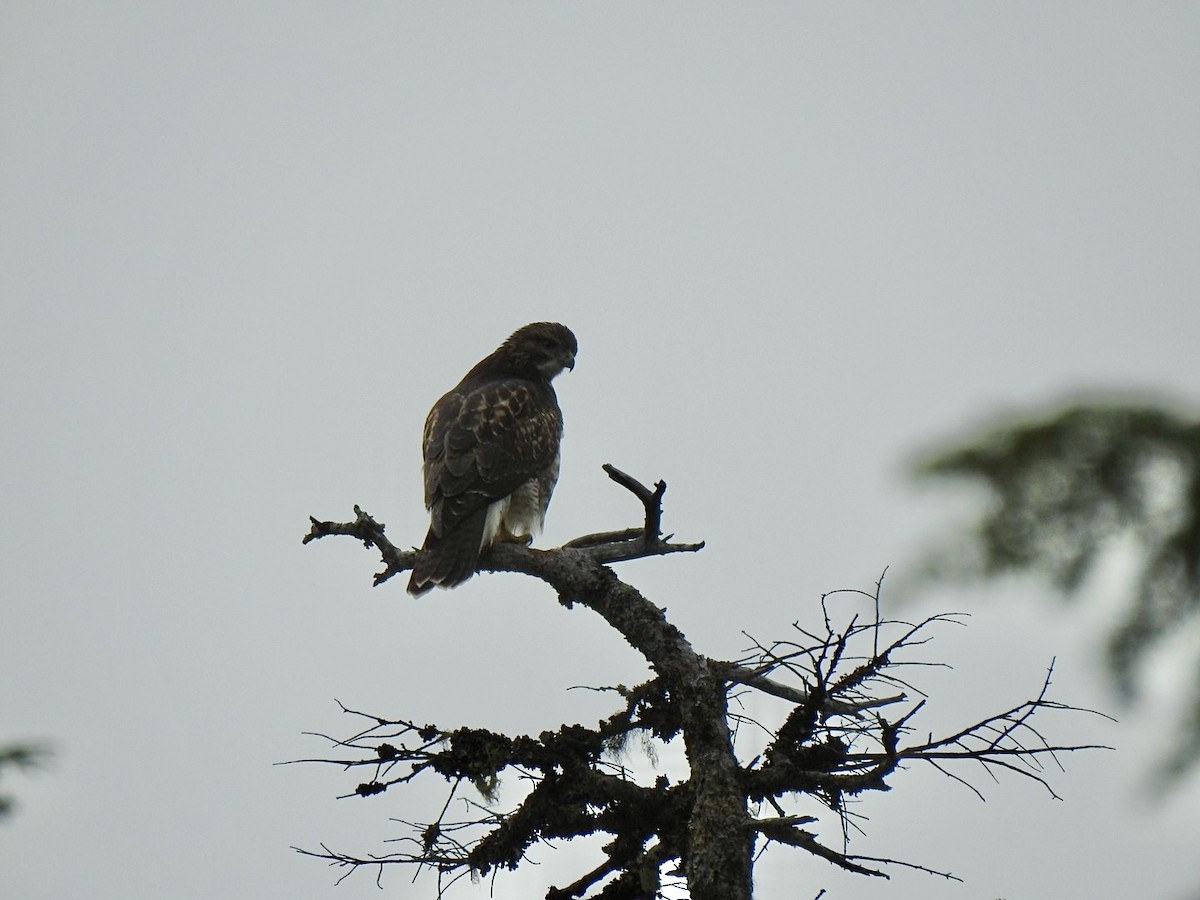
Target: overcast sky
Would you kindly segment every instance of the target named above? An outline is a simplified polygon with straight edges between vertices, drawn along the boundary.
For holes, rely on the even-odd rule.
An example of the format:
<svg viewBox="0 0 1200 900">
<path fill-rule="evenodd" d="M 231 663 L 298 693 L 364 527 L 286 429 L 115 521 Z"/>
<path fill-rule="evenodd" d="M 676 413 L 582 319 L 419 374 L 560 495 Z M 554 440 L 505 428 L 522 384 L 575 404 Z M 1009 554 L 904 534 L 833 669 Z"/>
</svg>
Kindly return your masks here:
<svg viewBox="0 0 1200 900">
<path fill-rule="evenodd" d="M 0 505 L 0 744 L 37 737 L 57 747 L 51 770 L 2 782 L 22 806 L 0 829 L 0 888 L 11 898 L 379 897 L 365 872 L 334 889 L 335 873 L 288 850 L 292 844 L 378 852 L 437 792 L 338 801 L 353 776 L 274 762 L 325 752 L 305 731 L 350 732 L 335 703 L 422 721 L 529 733 L 610 713 L 611 697 L 566 688 L 641 680 L 646 666 L 587 609 L 563 610 L 545 585 L 496 574 L 415 602 L 397 581 L 373 590 L 377 559 L 348 539 L 301 547 L 308 515 L 343 519 L 360 503 L 404 546 L 423 537 L 419 435 L 428 406 L 513 329 L 534 319 L 562 320 L 579 335 L 578 367 L 557 382 L 567 422 L 562 475 L 541 544 L 636 523 L 638 508 L 599 471 L 609 461 L 646 480 L 668 480 L 665 528 L 707 549 L 620 567 L 707 654 L 734 658 L 755 638 L 786 638 L 793 620 L 816 625 L 822 591 L 870 587 L 886 565 L 900 581 L 923 540 L 966 513 L 977 496 L 917 493 L 904 478 L 914 454 L 1007 410 L 1045 407 L 1082 390 L 1137 389 L 1196 407 L 1200 368 L 1200 5 L 1183 3 L 647 4 L 5 3 L 0 8 Z M 1179 899 L 1199 885 L 1200 792 L 1193 783 L 1159 806 L 1146 800 L 1145 777 L 1169 731 L 1173 670 L 1163 667 L 1149 708 L 1114 725 L 1071 717 L 1044 722 L 1051 739 L 1113 743 L 1117 752 L 1073 757 L 1052 778 L 1061 803 L 1027 780 L 976 778 L 988 802 L 928 772 L 910 769 L 857 810 L 871 817 L 852 850 L 951 870 L 965 886 L 902 870 L 889 883 L 844 876 L 802 853 L 776 848 L 761 867 L 756 897 L 975 900 L 1075 897 Z M 928 652 L 956 669 L 920 675 L 933 697 L 917 728 L 944 732 L 1029 697 L 1057 655 L 1056 699 L 1116 710 L 1097 665 L 1104 621 L 1049 604 L 1047 587 L 1034 583 L 908 598 L 900 614 L 969 609 L 969 629 L 946 628 Z M 539 850 L 540 867 L 495 881 L 501 900 L 535 897 L 595 862 Z M 433 884 L 394 870 L 382 882 L 392 897 L 432 898 Z"/>
</svg>

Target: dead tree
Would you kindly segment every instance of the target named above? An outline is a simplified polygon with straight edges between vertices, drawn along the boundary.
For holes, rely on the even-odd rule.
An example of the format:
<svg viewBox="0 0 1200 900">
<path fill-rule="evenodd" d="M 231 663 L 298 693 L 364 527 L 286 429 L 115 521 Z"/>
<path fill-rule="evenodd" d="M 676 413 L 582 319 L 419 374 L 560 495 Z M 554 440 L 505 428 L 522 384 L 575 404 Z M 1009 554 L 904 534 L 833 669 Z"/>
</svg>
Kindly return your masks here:
<svg viewBox="0 0 1200 900">
<path fill-rule="evenodd" d="M 771 842 L 796 847 L 855 873 L 886 877 L 886 868 L 911 863 L 850 853 L 846 802 L 866 792 L 886 790 L 901 764 L 920 760 L 961 781 L 948 767 L 958 760 L 1025 775 L 1053 792 L 1043 774 L 1042 759 L 1096 745 L 1052 745 L 1031 722 L 1036 712 L 1076 709 L 1047 699 L 1049 672 L 1035 697 L 938 739 L 914 739 L 910 723 L 926 701 L 897 671 L 909 661 L 904 654 L 925 642 L 931 627 L 955 618 L 941 615 L 913 624 L 881 618 L 878 583 L 867 616 L 836 624 L 827 611 L 823 627 L 812 633 L 795 624 L 791 640 L 753 644 L 745 658 L 718 660 L 698 653 L 660 609 L 614 573 L 610 564 L 649 556 L 698 551 L 704 544 L 676 543 L 660 532 L 663 481 L 652 490 L 611 466 L 604 467 L 610 478 L 635 494 L 644 506 L 643 527 L 589 535 L 548 551 L 507 543 L 484 552 L 480 569 L 530 575 L 554 587 L 560 603 L 594 610 L 648 661 L 654 676 L 638 686 L 609 688 L 620 697 L 615 713 L 591 727 L 570 723 L 534 736 L 511 736 L 471 727 L 449 728 L 343 709 L 363 726 L 348 738 L 330 738 L 336 755 L 316 760 L 365 773 L 350 796 L 374 797 L 421 777 L 439 777 L 449 782 L 447 801 L 434 821 L 412 822 L 401 851 L 380 855 L 353 855 L 329 849 L 298 851 L 349 869 L 409 865 L 436 873 L 438 895 L 464 875 L 479 877 L 518 867 L 535 844 L 590 835 L 607 835 L 602 859 L 570 884 L 548 888 L 546 900 L 651 900 L 676 883 L 694 900 L 750 900 L 754 860 Z M 351 535 L 381 553 L 385 568 L 374 577 L 376 586 L 411 568 L 416 552 L 399 550 L 384 536 L 384 526 L 356 506 L 353 522 L 312 521 L 306 542 L 331 535 Z M 690 775 L 674 784 L 663 774 L 644 778 L 620 762 L 619 751 L 634 734 L 666 744 L 681 739 Z M 786 713 L 771 726 L 730 709 L 730 700 L 753 691 L 781 700 Z M 532 786 L 513 809 L 496 809 L 494 787 L 506 771 Z M 765 750 L 745 762 L 735 752 L 735 731 L 745 724 L 767 733 Z M 839 814 L 843 826 L 833 841 L 818 833 L 814 801 Z M 450 812 L 463 785 L 475 786 L 484 802 L 463 800 L 464 819 Z"/>
</svg>

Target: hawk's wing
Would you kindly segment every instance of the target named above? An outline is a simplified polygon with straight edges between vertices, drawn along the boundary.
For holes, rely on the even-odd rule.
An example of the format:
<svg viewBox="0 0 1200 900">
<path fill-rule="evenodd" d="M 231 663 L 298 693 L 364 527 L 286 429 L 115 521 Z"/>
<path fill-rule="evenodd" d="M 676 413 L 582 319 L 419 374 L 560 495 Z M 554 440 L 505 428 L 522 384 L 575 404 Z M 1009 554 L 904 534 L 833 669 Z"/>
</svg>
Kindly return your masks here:
<svg viewBox="0 0 1200 900">
<path fill-rule="evenodd" d="M 521 379 L 505 379 L 458 387 L 440 399 L 428 415 L 424 433 L 424 480 L 426 505 L 431 511 L 431 533 L 440 538 L 452 533 L 464 520 L 473 520 L 492 503 L 506 497 L 531 478 L 538 477 L 557 461 L 562 430 L 562 415 L 552 388 Z"/>
</svg>

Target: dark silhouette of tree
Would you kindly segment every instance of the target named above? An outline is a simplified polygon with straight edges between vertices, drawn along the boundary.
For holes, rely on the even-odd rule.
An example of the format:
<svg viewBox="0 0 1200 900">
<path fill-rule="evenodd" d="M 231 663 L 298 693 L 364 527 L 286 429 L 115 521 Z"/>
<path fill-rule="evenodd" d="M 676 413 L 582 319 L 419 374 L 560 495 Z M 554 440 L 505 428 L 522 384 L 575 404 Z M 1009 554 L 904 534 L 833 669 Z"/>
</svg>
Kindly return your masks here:
<svg viewBox="0 0 1200 900">
<path fill-rule="evenodd" d="M 972 438 L 922 461 L 917 472 L 926 478 L 969 478 L 987 485 L 994 501 L 965 539 L 947 540 L 930 553 L 926 566 L 930 577 L 990 579 L 1021 570 L 1042 572 L 1069 597 L 1076 597 L 1107 555 L 1121 547 L 1136 549 L 1137 573 L 1125 602 L 1126 614 L 1109 635 L 1106 665 L 1123 700 L 1132 701 L 1138 693 L 1142 662 L 1166 638 L 1200 614 L 1200 422 L 1155 405 L 1088 403 L 1073 406 L 1045 417 L 1027 417 L 995 423 Z M 1197 688 L 1184 714 L 1181 739 L 1162 767 L 1168 783 L 1200 762 L 1200 692 Z M 1200 656 L 1196 657 L 1196 684 L 1200 686 Z"/>
<path fill-rule="evenodd" d="M 341 708 L 356 721 L 352 735 L 330 740 L 331 755 L 297 762 L 322 762 L 361 773 L 350 796 L 376 797 L 421 778 L 444 778 L 449 792 L 439 812 L 423 821 L 402 820 L 410 830 L 391 853 L 359 855 L 329 849 L 298 851 L 349 869 L 411 866 L 436 874 L 439 895 L 464 875 L 476 878 L 519 867 L 534 845 L 593 835 L 604 836 L 599 859 L 569 884 L 547 889 L 547 900 L 655 898 L 676 885 L 694 900 L 749 900 L 755 859 L 770 843 L 795 847 L 851 872 L 886 877 L 888 867 L 908 866 L 953 879 L 921 865 L 849 852 L 850 833 L 862 818 L 848 807 L 866 792 L 887 790 L 905 764 L 926 763 L 967 785 L 951 768 L 965 760 L 993 775 L 1005 771 L 1029 777 L 1054 794 L 1041 768 L 1048 757 L 1092 746 L 1048 743 L 1032 721 L 1035 714 L 1074 709 L 1048 699 L 1049 671 L 1033 698 L 937 738 L 913 727 L 926 699 L 901 673 L 935 627 L 957 620 L 947 615 L 907 624 L 880 616 L 879 592 L 852 592 L 868 610 L 837 623 L 826 594 L 824 624 L 813 632 L 795 624 L 787 641 L 758 642 L 740 660 L 719 660 L 699 653 L 658 607 L 614 574 L 611 563 L 650 556 L 700 550 L 703 544 L 682 544 L 660 534 L 662 481 L 651 490 L 609 465 L 608 475 L 640 498 L 646 517 L 641 528 L 589 535 L 549 551 L 509 543 L 492 548 L 481 559 L 482 570 L 529 574 L 554 588 L 561 604 L 593 610 L 648 661 L 653 676 L 639 685 L 598 688 L 615 694 L 615 712 L 594 725 L 564 724 L 539 734 L 511 736 L 473 727 L 450 727 Z M 386 568 L 374 577 L 377 585 L 410 568 L 416 552 L 399 550 L 384 535 L 384 527 L 356 506 L 353 522 L 313 521 L 306 542 L 331 535 L 349 535 L 380 551 Z M 650 747 L 682 742 L 689 776 L 674 782 L 661 772 L 641 773 L 623 762 L 622 750 L 635 735 Z M 776 722 L 757 721 L 741 711 L 750 693 L 768 695 L 781 710 Z M 505 773 L 528 788 L 518 803 L 500 809 L 496 787 Z M 738 755 L 736 736 L 743 728 L 765 735 L 764 744 L 749 760 Z M 834 811 L 841 825 L 832 838 L 820 832 L 819 807 Z M 481 798 L 462 796 L 472 786 Z"/>
</svg>

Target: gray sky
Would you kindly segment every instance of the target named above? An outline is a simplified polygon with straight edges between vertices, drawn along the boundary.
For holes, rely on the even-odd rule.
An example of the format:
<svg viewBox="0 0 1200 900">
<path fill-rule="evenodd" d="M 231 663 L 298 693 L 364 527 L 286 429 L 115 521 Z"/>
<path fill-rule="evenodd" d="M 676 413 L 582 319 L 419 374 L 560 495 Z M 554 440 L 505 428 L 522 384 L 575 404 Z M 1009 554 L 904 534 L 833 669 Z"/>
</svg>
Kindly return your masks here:
<svg viewBox="0 0 1200 900">
<path fill-rule="evenodd" d="M 404 545 L 423 536 L 418 435 L 429 404 L 515 327 L 538 318 L 565 321 L 580 337 L 579 366 L 558 383 L 568 422 L 563 472 L 542 544 L 636 521 L 636 508 L 598 469 L 605 462 L 668 484 L 666 528 L 709 545 L 701 555 L 628 563 L 621 570 L 711 656 L 738 656 L 753 635 L 784 638 L 793 620 L 815 623 L 820 592 L 871 584 L 886 564 L 901 579 L 919 544 L 967 508 L 963 496 L 916 494 L 902 479 L 913 453 L 1001 411 L 1048 404 L 1075 391 L 1125 387 L 1196 401 L 1200 265 L 1200 6 L 1193 4 L 199 4 L 6 2 L 0 10 L 0 415 L 0 592 L 0 741 L 45 737 L 59 749 L 52 771 L 6 782 L 23 806 L 0 834 L 4 895 L 16 897 L 377 897 L 365 873 L 334 889 L 335 874 L 288 851 L 291 844 L 374 851 L 434 794 L 335 801 L 354 781 L 332 770 L 270 765 L 324 750 L 301 731 L 347 732 L 333 699 L 381 714 L 529 732 L 610 712 L 607 698 L 565 688 L 638 680 L 645 666 L 586 609 L 562 610 L 547 587 L 517 576 L 487 576 L 414 602 L 398 583 L 370 588 L 377 561 L 348 539 L 301 548 L 307 514 L 343 519 L 360 502 Z M 1143 776 L 1169 732 L 1173 670 L 1163 667 L 1150 708 L 1113 726 L 1080 719 L 1046 720 L 1051 738 L 1115 743 L 1119 752 L 1075 757 L 1053 779 L 1061 804 L 1027 781 L 984 782 L 988 803 L 916 769 L 858 809 L 872 818 L 856 852 L 908 859 L 966 877 L 964 886 L 900 870 L 890 883 L 844 877 L 819 860 L 777 849 L 761 867 L 757 897 L 908 898 L 1176 897 L 1200 883 L 1196 784 L 1159 807 L 1145 801 Z M 1030 696 L 1055 655 L 1057 699 L 1113 708 L 1095 663 L 1103 625 L 1045 604 L 1046 588 L 1031 584 L 912 599 L 904 614 L 970 608 L 971 627 L 943 631 L 930 653 L 957 668 L 921 676 L 934 697 L 919 727 L 943 731 Z M 542 867 L 496 881 L 496 898 L 530 898 L 570 872 L 559 855 L 541 852 Z M 395 871 L 383 882 L 394 897 L 430 898 L 433 884 Z"/>
</svg>

